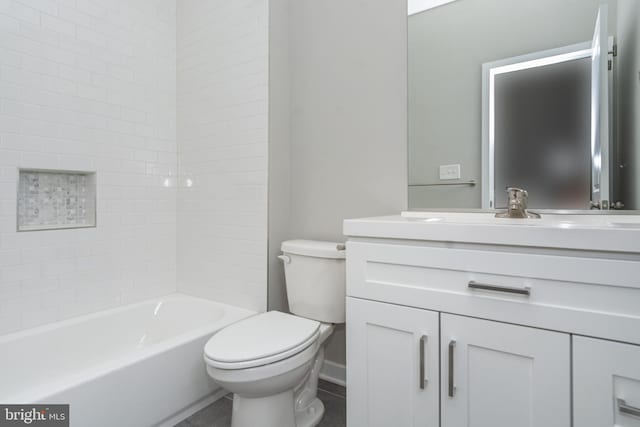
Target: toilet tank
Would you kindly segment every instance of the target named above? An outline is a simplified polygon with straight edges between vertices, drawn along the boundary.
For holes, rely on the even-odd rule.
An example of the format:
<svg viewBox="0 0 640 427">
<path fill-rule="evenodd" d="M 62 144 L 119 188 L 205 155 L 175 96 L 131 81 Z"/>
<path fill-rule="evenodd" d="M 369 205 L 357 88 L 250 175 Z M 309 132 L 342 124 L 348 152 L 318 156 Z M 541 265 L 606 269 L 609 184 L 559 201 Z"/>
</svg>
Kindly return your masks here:
<svg viewBox="0 0 640 427">
<path fill-rule="evenodd" d="M 331 242 L 304 240 L 290 240 L 282 243 L 281 249 L 284 254 L 280 257 L 284 262 L 285 276 L 288 302 L 291 313 L 303 317 L 329 323 L 345 323 L 345 301 L 346 297 L 345 288 L 345 253 L 344 244 Z"/>
</svg>

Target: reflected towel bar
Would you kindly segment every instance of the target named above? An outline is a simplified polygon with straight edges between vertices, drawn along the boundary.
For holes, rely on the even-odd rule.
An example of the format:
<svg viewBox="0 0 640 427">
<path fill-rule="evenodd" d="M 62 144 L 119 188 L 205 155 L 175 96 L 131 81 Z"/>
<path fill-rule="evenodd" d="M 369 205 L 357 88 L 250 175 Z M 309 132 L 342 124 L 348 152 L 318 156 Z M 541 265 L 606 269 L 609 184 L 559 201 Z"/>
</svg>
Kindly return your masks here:
<svg viewBox="0 0 640 427">
<path fill-rule="evenodd" d="M 432 183 L 422 184 L 410 184 L 407 186 L 412 187 L 418 187 L 439 186 L 464 185 L 475 186 L 477 181 L 473 180 L 469 180 L 467 181 L 445 182 Z"/>
</svg>

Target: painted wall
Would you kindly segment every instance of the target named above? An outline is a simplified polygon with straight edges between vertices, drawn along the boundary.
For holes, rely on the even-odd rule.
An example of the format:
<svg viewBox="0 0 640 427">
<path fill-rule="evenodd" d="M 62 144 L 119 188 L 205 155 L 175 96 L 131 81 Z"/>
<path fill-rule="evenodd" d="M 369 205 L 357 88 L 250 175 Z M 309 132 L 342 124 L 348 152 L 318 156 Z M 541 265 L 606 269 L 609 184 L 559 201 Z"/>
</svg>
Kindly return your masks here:
<svg viewBox="0 0 640 427">
<path fill-rule="evenodd" d="M 0 334 L 165 294 L 175 290 L 175 189 L 163 186 L 166 177 L 176 172 L 175 106 L 175 0 L 124 1 L 102 0 L 74 0 L 22 1 L 4 0 L 0 2 Z M 97 190 L 98 228 L 16 233 L 16 181 L 18 167 L 97 171 Z"/>
<path fill-rule="evenodd" d="M 291 119 L 290 101 L 291 97 L 291 77 L 289 47 L 290 0 L 269 0 L 269 160 L 269 196 L 268 219 L 269 224 L 268 263 L 268 306 L 270 310 L 288 311 L 283 264 L 277 257 L 280 253 L 281 242 L 290 238 L 291 190 L 291 141 L 290 137 Z"/>
<path fill-rule="evenodd" d="M 268 5 L 267 0 L 180 0 L 177 7 L 177 132 L 179 165 L 177 225 L 177 279 L 179 291 L 255 310 L 265 310 L 267 301 L 267 211 L 268 135 Z"/>
<path fill-rule="evenodd" d="M 327 1 L 297 0 L 291 2 L 289 46 L 291 86 L 290 164 L 291 188 L 290 236 L 298 238 L 343 241 L 342 222 L 348 218 L 397 213 L 406 207 L 406 3 L 401 1 L 384 1 L 376 2 L 331 0 Z M 330 340 L 326 359 L 344 364 L 344 329 L 339 329 Z"/>
<path fill-rule="evenodd" d="M 409 17 L 408 40 L 409 62 L 409 182 L 414 184 L 439 182 L 439 164 L 461 164 L 462 180 L 474 179 L 481 183 L 481 67 L 483 63 L 528 53 L 591 40 L 598 7 L 602 0 L 531 0 L 514 2 L 510 0 L 466 0 L 456 2 Z M 461 208 L 479 208 L 481 204 L 481 184 L 474 187 L 412 187 L 409 192 L 410 207 Z M 615 0 L 610 3 L 610 27 L 615 25 Z"/>
<path fill-rule="evenodd" d="M 618 92 L 619 124 L 619 139 L 621 147 L 622 162 L 625 166 L 622 170 L 623 182 L 630 183 L 623 190 L 623 200 L 628 209 L 640 209 L 640 53 L 640 3 L 636 0 L 618 0 L 618 31 L 617 35 L 618 49 L 617 65 L 618 69 Z"/>
</svg>

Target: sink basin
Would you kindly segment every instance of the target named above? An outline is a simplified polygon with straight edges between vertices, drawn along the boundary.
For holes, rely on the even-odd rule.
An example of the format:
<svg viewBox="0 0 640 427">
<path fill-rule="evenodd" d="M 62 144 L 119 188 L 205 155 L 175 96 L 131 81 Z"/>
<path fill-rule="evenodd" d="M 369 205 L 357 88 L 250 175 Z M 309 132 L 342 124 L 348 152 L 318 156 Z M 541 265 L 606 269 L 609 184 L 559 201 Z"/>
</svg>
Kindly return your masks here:
<svg viewBox="0 0 640 427">
<path fill-rule="evenodd" d="M 542 218 L 496 218 L 494 212 L 450 212 L 428 211 L 407 211 L 400 214 L 405 218 L 426 223 L 430 223 L 494 225 L 562 228 L 623 228 L 627 229 L 640 228 L 640 217 L 636 216 L 597 214 L 542 214 Z"/>
<path fill-rule="evenodd" d="M 608 225 L 615 228 L 640 228 L 640 222 L 612 222 Z"/>
<path fill-rule="evenodd" d="M 493 244 L 511 246 L 549 247 L 595 251 L 616 251 L 640 254 L 640 215 L 633 213 L 624 213 L 554 212 L 532 209 L 532 211 L 541 214 L 543 218 L 495 218 L 495 211 L 446 211 L 442 210 L 422 211 L 408 211 L 401 214 L 377 217 L 344 220 L 344 234 L 351 237 L 400 239 L 472 244 Z"/>
</svg>

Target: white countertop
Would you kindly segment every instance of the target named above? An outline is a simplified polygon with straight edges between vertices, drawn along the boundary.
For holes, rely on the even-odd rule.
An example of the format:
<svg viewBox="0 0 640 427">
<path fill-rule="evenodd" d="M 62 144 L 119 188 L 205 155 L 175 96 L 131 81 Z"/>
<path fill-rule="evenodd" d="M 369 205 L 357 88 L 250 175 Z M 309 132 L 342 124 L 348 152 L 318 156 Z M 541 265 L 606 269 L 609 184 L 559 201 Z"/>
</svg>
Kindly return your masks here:
<svg viewBox="0 0 640 427">
<path fill-rule="evenodd" d="M 403 213 L 398 215 L 344 220 L 343 232 L 346 236 L 354 237 L 382 238 L 490 244 L 603 251 L 640 253 L 640 215 L 581 215 L 543 214 L 541 219 L 523 219 L 495 218 L 494 213 L 480 212 L 433 212 L 417 211 Z"/>
</svg>

